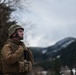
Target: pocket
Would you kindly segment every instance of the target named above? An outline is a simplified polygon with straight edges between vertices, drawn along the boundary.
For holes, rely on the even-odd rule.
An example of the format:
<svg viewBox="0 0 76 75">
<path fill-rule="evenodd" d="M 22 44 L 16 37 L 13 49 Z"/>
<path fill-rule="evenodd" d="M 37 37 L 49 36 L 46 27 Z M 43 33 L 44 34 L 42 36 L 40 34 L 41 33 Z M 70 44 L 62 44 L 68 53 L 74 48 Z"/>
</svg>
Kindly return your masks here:
<svg viewBox="0 0 76 75">
<path fill-rule="evenodd" d="M 27 72 L 31 72 L 32 70 L 32 63 L 30 61 L 26 61 L 25 59 L 24 63 L 25 67 L 25 71 Z"/>
<path fill-rule="evenodd" d="M 19 61 L 19 73 L 21 73 L 25 72 L 24 67 L 25 69 L 24 65 L 24 62 Z"/>
</svg>

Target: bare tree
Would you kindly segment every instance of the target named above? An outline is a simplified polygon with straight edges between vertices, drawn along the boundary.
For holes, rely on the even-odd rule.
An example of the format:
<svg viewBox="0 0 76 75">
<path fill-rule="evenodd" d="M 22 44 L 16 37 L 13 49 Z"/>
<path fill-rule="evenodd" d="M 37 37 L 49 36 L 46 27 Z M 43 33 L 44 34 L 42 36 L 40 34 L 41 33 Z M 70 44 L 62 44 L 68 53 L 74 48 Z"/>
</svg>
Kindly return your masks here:
<svg viewBox="0 0 76 75">
<path fill-rule="evenodd" d="M 28 0 L 0 0 L 0 4 L 6 4 L 6 6 L 8 6 L 12 8 L 16 8 L 14 9 L 19 8 L 19 9 L 23 8 L 23 3 L 25 6 L 26 7 L 32 2 Z"/>
</svg>

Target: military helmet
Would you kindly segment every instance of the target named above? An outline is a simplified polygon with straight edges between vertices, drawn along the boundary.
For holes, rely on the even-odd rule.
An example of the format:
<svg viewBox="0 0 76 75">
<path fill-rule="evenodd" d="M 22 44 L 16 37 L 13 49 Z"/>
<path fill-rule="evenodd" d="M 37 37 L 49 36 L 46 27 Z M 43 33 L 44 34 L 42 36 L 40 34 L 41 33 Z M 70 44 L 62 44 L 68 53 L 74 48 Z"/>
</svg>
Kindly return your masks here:
<svg viewBox="0 0 76 75">
<path fill-rule="evenodd" d="M 13 25 L 8 29 L 8 33 L 9 37 L 14 33 L 16 33 L 14 32 L 18 29 L 20 29 L 24 30 L 24 28 L 23 28 L 19 25 L 13 24 L 15 25 Z"/>
</svg>

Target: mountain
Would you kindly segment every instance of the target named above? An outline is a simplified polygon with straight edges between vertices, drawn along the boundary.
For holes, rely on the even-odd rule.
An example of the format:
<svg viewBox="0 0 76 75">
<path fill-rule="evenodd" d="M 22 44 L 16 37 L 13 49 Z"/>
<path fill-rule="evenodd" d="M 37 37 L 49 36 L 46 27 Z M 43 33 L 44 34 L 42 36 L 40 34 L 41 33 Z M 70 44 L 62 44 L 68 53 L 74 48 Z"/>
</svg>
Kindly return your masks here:
<svg viewBox="0 0 76 75">
<path fill-rule="evenodd" d="M 56 69 L 58 65 L 61 65 L 66 66 L 66 65 L 71 69 L 74 67 L 76 67 L 76 38 L 70 37 L 66 37 L 68 38 L 65 38 L 57 42 L 53 45 L 45 48 L 39 47 L 30 47 L 31 50 L 34 56 L 35 61 L 35 65 L 33 66 L 40 66 L 47 70 L 48 69 L 53 68 L 51 67 L 56 67 Z"/>
<path fill-rule="evenodd" d="M 71 68 L 76 67 L 76 40 L 70 44 L 65 48 L 63 48 L 59 51 L 58 52 L 57 54 L 60 55 L 60 60 L 64 66 L 65 65 L 69 66 L 69 68 Z"/>
<path fill-rule="evenodd" d="M 35 61 L 38 62 L 44 60 L 45 60 L 46 56 L 43 52 L 44 51 L 45 52 L 44 48 L 45 49 L 46 48 L 38 47 L 29 47 L 33 54 L 34 58 Z M 43 50 L 43 51 L 42 52 L 42 50 Z"/>
<path fill-rule="evenodd" d="M 58 52 L 63 49 L 66 48 L 67 48 L 68 44 L 69 45 L 76 40 L 76 38 L 70 37 L 66 37 L 68 38 L 65 38 L 55 43 L 56 44 L 45 48 L 41 47 L 30 47 L 31 50 L 33 54 L 36 61 L 39 61 L 49 59 L 50 57 L 54 57 L 59 54 L 58 53 Z"/>
<path fill-rule="evenodd" d="M 65 48 L 70 44 L 76 40 L 76 38 L 70 37 L 66 37 L 68 38 L 65 38 L 59 41 L 54 45 L 47 47 L 47 49 L 46 53 L 48 56 L 52 56 L 56 55 L 57 52 L 63 48 Z"/>
</svg>

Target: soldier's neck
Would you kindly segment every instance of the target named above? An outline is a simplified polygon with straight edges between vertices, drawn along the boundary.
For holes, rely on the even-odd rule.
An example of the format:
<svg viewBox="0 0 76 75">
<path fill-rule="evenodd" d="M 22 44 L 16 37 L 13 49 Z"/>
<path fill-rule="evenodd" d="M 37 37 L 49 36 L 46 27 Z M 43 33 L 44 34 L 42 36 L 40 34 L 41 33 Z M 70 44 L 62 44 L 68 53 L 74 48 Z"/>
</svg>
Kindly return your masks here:
<svg viewBox="0 0 76 75">
<path fill-rule="evenodd" d="M 19 40 L 21 39 L 15 38 L 11 39 L 17 42 L 21 41 Z"/>
</svg>

